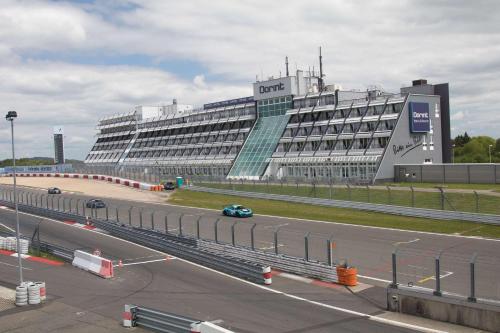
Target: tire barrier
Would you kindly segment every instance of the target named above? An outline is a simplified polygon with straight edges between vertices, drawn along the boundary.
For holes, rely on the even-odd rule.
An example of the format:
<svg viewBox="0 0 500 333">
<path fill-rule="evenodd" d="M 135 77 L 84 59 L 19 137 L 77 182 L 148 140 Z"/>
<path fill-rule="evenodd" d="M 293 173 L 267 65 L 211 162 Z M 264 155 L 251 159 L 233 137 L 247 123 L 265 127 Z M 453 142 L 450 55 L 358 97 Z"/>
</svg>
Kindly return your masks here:
<svg viewBox="0 0 500 333">
<path fill-rule="evenodd" d="M 23 284 L 24 285 L 18 286 L 16 288 L 16 298 L 15 305 L 18 306 L 24 306 L 28 305 L 28 290 L 27 286 Z"/>
<path fill-rule="evenodd" d="M 202 333 L 233 333 L 233 331 L 228 330 L 212 323 L 186 317 L 175 314 L 162 312 L 158 310 L 153 309 L 140 306 L 130 305 L 125 305 L 123 315 L 122 313 L 123 326 L 127 328 L 136 327 L 142 327 L 159 332 Z"/>
<path fill-rule="evenodd" d="M 77 249 L 74 253 L 74 258 L 72 264 L 74 266 L 83 269 L 101 277 L 106 278 L 112 278 L 114 275 L 112 262 L 109 260 Z"/>
<path fill-rule="evenodd" d="M 336 271 L 337 269 L 338 283 L 340 284 L 348 286 L 356 286 L 357 284 L 357 269 L 353 267 L 345 267 L 337 266 Z"/>
<path fill-rule="evenodd" d="M 40 295 L 40 285 L 39 285 L 35 283 L 32 283 L 28 285 L 28 304 L 33 305 L 40 304 L 41 300 Z"/>
<path fill-rule="evenodd" d="M 15 304 L 16 306 L 37 305 L 46 300 L 46 295 L 45 282 L 38 282 L 25 281 L 21 285 L 16 287 L 16 299 Z"/>
<path fill-rule="evenodd" d="M 114 177 L 102 175 L 73 174 L 53 173 L 16 173 L 16 176 L 21 177 L 46 177 L 67 178 L 71 178 L 93 180 L 101 180 L 130 187 L 137 189 L 149 191 L 163 191 L 163 185 L 155 185 L 131 180 L 118 177 Z M 12 177 L 14 175 L 12 173 L 4 175 L 8 177 Z"/>
<path fill-rule="evenodd" d="M 17 252 L 17 242 L 16 237 L 1 237 L 0 235 L 0 249 L 5 250 Z M 29 241 L 25 239 L 20 239 L 20 251 L 23 256 L 24 253 L 24 255 L 28 254 L 29 250 Z"/>
</svg>

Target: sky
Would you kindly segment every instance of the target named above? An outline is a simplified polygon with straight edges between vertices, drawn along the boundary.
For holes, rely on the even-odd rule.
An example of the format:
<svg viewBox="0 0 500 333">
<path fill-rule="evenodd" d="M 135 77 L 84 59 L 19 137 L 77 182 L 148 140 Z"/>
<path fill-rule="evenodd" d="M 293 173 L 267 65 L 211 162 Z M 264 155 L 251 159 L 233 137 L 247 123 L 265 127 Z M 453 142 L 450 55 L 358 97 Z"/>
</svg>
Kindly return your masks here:
<svg viewBox="0 0 500 333">
<path fill-rule="evenodd" d="M 131 0 L 82 0 L 78 1 L 2 0 L 0 10 L 0 99 L 1 111 L 16 110 L 15 132 L 17 157 L 53 156 L 53 126 L 64 126 L 66 158 L 84 159 L 94 142 L 97 119 L 114 114 L 128 112 L 138 105 L 156 105 L 168 103 L 175 97 L 180 103 L 194 105 L 252 95 L 252 83 L 257 77 L 284 74 L 284 58 L 288 55 L 291 70 L 318 67 L 318 47 L 322 46 L 326 84 L 339 84 L 345 89 L 364 89 L 374 85 L 395 93 L 415 79 L 424 78 L 431 83 L 450 82 L 452 136 L 462 133 L 500 137 L 500 93 L 500 36 L 500 1 L 474 0 L 363 1 L 327 0 L 303 1 L 289 0 L 213 0 L 209 1 Z M 6 120 L 0 123 L 0 159 L 10 158 L 10 127 Z"/>
</svg>

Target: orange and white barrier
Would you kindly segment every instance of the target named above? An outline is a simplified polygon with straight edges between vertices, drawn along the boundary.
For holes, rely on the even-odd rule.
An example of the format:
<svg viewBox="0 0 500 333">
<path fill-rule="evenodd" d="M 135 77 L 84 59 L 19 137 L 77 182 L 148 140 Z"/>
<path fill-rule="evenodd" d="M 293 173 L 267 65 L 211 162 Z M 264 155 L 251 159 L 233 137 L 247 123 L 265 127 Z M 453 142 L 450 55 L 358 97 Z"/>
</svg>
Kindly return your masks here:
<svg viewBox="0 0 500 333">
<path fill-rule="evenodd" d="M 357 284 L 357 269 L 354 267 L 347 267 L 337 266 L 336 269 L 337 270 L 338 284 L 344 285 L 347 286 L 356 286 Z"/>
<path fill-rule="evenodd" d="M 110 278 L 114 276 L 112 261 L 77 249 L 74 253 L 74 258 L 72 264 L 74 266 L 85 270 L 104 278 Z"/>
<path fill-rule="evenodd" d="M 271 285 L 272 283 L 272 276 L 271 267 L 269 266 L 261 268 L 263 272 L 264 284 L 267 285 Z"/>
<path fill-rule="evenodd" d="M 100 180 L 122 185 L 138 189 L 150 191 L 163 191 L 163 185 L 155 185 L 117 177 L 102 175 L 85 174 L 51 173 L 16 173 L 16 176 L 21 177 L 44 177 L 67 178 L 85 179 L 92 180 Z M 12 177 L 13 175 L 12 173 L 4 175 Z"/>
</svg>

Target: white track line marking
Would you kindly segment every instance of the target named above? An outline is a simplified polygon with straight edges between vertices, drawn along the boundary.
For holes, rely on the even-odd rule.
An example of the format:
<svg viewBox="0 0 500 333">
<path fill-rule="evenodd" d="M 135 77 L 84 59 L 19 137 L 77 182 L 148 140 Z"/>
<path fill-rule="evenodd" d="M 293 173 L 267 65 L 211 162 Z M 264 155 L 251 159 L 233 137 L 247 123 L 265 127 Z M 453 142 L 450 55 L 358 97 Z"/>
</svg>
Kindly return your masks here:
<svg viewBox="0 0 500 333">
<path fill-rule="evenodd" d="M 172 260 L 177 259 L 174 257 L 169 257 L 167 260 L 167 258 L 152 260 L 147 261 L 139 262 L 130 263 L 122 264 L 122 266 L 127 266 L 143 264 L 151 263 L 156 262 Z M 114 267 L 119 267 L 119 265 L 114 265 Z"/>
<path fill-rule="evenodd" d="M 318 302 L 314 301 L 290 294 L 285 293 L 265 286 L 256 284 L 228 274 L 182 259 L 183 258 L 177 258 L 178 260 L 218 274 L 264 290 L 290 298 L 302 301 L 319 306 L 341 312 L 361 317 L 388 325 L 412 329 L 428 333 L 448 333 L 446 332 L 432 329 L 416 325 L 404 323 L 367 314 Z M 107 234 L 100 233 L 93 230 L 81 229 L 89 232 L 93 232 L 103 236 L 108 237 L 131 244 L 155 252 L 163 254 L 167 254 L 129 241 Z M 63 225 L 70 226 L 63 222 L 56 220 L 46 218 L 47 221 L 52 221 Z M 23 214 L 36 217 L 40 217 L 34 214 L 19 212 Z"/>
<path fill-rule="evenodd" d="M 15 230 L 9 227 L 2 223 L 0 223 L 1 226 L 7 229 L 12 232 L 15 232 Z"/>
<path fill-rule="evenodd" d="M 417 242 L 421 239 L 417 238 L 416 238 L 414 239 L 409 241 L 405 241 L 397 242 L 393 243 L 394 246 L 397 246 L 403 244 L 408 244 L 412 243 Z"/>
<path fill-rule="evenodd" d="M 4 262 L 1 262 L 0 260 L 0 264 L 6 265 L 9 266 L 18 268 L 19 266 Z M 31 268 L 23 267 L 23 270 L 32 270 Z"/>
</svg>

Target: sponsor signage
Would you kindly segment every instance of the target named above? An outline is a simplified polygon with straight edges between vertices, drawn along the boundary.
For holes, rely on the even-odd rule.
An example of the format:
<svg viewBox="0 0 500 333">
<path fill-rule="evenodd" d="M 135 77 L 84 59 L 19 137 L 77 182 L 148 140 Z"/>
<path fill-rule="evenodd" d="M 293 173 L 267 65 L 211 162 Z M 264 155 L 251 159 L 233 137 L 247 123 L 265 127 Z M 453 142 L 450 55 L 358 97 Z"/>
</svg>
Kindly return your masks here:
<svg viewBox="0 0 500 333">
<path fill-rule="evenodd" d="M 60 164 L 58 165 L 47 165 L 25 166 L 16 166 L 16 173 L 42 173 L 65 172 L 73 172 L 72 164 Z M 5 173 L 13 173 L 13 167 L 5 167 L 3 171 Z"/>
<path fill-rule="evenodd" d="M 295 85 L 291 83 L 295 82 L 293 77 L 285 77 L 283 78 L 273 79 L 266 81 L 261 82 L 257 82 L 253 84 L 254 94 L 254 100 L 260 100 L 270 98 L 286 96 L 293 95 Z"/>
<path fill-rule="evenodd" d="M 245 97 L 241 98 L 228 100 L 211 103 L 205 104 L 203 105 L 203 109 L 209 109 L 223 107 L 247 103 L 253 103 L 254 101 L 253 96 L 248 96 L 250 97 Z"/>
<path fill-rule="evenodd" d="M 420 102 L 409 102 L 409 109 L 410 131 L 412 133 L 425 133 L 430 131 L 430 119 L 429 104 Z"/>
</svg>

